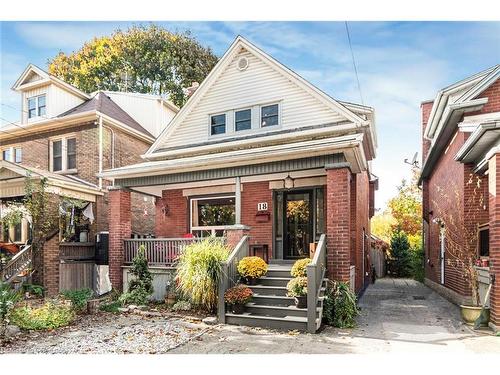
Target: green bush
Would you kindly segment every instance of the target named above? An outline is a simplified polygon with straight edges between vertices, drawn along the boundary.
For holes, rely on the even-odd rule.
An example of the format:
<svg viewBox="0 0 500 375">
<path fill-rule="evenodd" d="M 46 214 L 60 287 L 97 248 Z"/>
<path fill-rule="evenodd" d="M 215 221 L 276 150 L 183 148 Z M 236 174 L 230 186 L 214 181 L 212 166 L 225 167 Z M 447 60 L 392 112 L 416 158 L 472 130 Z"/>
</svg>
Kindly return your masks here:
<svg viewBox="0 0 500 375">
<path fill-rule="evenodd" d="M 78 312 L 82 312 L 82 311 L 86 310 L 87 305 L 87 301 L 93 296 L 93 291 L 88 288 L 83 288 L 85 289 L 63 291 L 62 294 L 63 296 L 71 301 L 73 309 Z"/>
<path fill-rule="evenodd" d="M 424 271 L 424 249 L 421 246 L 410 249 L 410 262 L 409 260 L 410 267 L 410 272 L 412 277 L 416 280 L 422 282 L 424 281 L 425 274 Z"/>
<path fill-rule="evenodd" d="M 0 326 L 5 325 L 9 323 L 9 317 L 16 303 L 21 297 L 19 293 L 13 290 L 10 285 L 6 283 L 0 282 Z"/>
<path fill-rule="evenodd" d="M 60 327 L 69 325 L 73 321 L 75 314 L 73 310 L 70 306 L 62 304 L 57 304 L 53 302 L 47 302 L 41 306 L 33 308 L 28 306 L 19 307 L 14 309 L 11 314 L 11 322 L 23 329 L 32 330 L 54 329 Z"/>
<path fill-rule="evenodd" d="M 23 287 L 23 292 L 28 293 L 32 295 L 34 295 L 38 297 L 43 297 L 44 289 L 42 286 L 33 284 L 23 284 L 22 289 Z"/>
<path fill-rule="evenodd" d="M 217 293 L 219 281 L 221 276 L 222 264 L 229 256 L 230 250 L 216 238 L 208 238 L 200 242 L 194 243 L 186 247 L 180 257 L 178 264 L 176 277 L 178 285 L 178 289 L 181 294 L 190 300 L 192 304 L 202 307 L 209 311 L 215 311 L 217 304 Z"/>
<path fill-rule="evenodd" d="M 119 301 L 111 301 L 113 302 L 104 303 L 99 306 L 99 310 L 101 311 L 113 313 L 117 313 L 119 312 L 118 308 L 121 307 L 121 302 Z"/>
<path fill-rule="evenodd" d="M 342 282 L 331 282 L 327 289 L 324 301 L 323 312 L 323 316 L 327 324 L 340 328 L 351 328 L 355 327 L 355 319 L 359 312 L 356 302 L 356 296 L 349 288 L 349 284 Z"/>
<path fill-rule="evenodd" d="M 152 281 L 153 277 L 148 268 L 148 262 L 145 253 L 145 249 L 144 245 L 141 245 L 138 250 L 137 254 L 133 260 L 132 266 L 130 271 L 134 277 L 129 283 L 128 290 L 119 297 L 119 301 L 124 305 L 128 304 L 145 305 L 149 302 L 149 299 L 154 290 Z"/>
</svg>

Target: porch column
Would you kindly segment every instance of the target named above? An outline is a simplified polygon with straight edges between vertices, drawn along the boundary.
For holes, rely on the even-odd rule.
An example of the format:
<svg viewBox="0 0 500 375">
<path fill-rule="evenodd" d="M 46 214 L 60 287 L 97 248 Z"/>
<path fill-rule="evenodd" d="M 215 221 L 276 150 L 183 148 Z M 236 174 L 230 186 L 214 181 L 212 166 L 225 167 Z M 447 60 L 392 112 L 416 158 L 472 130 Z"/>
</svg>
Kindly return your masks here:
<svg viewBox="0 0 500 375">
<path fill-rule="evenodd" d="M 121 291 L 123 286 L 123 273 L 122 268 L 124 256 L 123 239 L 130 238 L 131 234 L 131 196 L 129 191 L 115 189 L 109 191 L 108 200 L 109 239 L 109 268 L 111 284 L 114 289 Z"/>
<path fill-rule="evenodd" d="M 490 244 L 489 249 L 490 269 L 490 273 L 496 280 L 493 284 L 490 299 L 490 324 L 494 330 L 500 331 L 500 153 L 495 153 L 489 160 L 489 221 L 489 240 Z"/>
<path fill-rule="evenodd" d="M 225 231 L 226 233 L 226 243 L 228 247 L 232 250 L 234 249 L 239 242 L 243 236 L 248 234 L 251 228 L 245 225 L 243 225 L 239 224 L 239 225 L 230 226 L 226 227 Z"/>
<path fill-rule="evenodd" d="M 238 175 L 235 180 L 235 224 L 240 226 L 241 222 L 241 179 Z"/>
<path fill-rule="evenodd" d="M 326 222 L 327 250 L 327 267 L 328 277 L 333 280 L 349 282 L 350 256 L 350 224 L 351 226 L 350 194 L 351 174 L 348 163 L 325 168 L 327 177 L 326 194 L 327 203 Z"/>
</svg>

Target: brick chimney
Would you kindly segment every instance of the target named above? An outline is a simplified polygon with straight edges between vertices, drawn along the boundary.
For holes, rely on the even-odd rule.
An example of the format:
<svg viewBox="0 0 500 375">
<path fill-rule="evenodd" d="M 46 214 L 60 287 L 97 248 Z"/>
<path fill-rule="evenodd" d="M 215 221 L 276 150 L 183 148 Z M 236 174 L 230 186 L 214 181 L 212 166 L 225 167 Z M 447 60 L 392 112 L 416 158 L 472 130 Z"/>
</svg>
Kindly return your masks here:
<svg viewBox="0 0 500 375">
<path fill-rule="evenodd" d="M 422 163 L 424 163 L 427 157 L 431 143 L 430 141 L 424 138 L 425 131 L 428 124 L 428 120 L 432 109 L 433 103 L 432 99 L 431 101 L 426 101 L 421 103 L 422 125 Z"/>
</svg>

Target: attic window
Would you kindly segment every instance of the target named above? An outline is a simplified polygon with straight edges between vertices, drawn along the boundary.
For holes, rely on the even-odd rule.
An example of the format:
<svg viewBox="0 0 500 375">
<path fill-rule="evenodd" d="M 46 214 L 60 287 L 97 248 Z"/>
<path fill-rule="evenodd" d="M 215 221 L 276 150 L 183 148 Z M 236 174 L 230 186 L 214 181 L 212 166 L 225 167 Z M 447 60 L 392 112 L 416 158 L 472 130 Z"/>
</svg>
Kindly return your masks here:
<svg viewBox="0 0 500 375">
<path fill-rule="evenodd" d="M 32 118 L 45 116 L 46 112 L 46 95 L 45 94 L 39 96 L 28 98 L 28 118 L 30 119 Z"/>
<path fill-rule="evenodd" d="M 215 135 L 224 134 L 226 131 L 226 115 L 224 114 L 220 114 L 218 115 L 212 115 L 211 118 L 211 135 Z"/>
<path fill-rule="evenodd" d="M 261 109 L 261 126 L 264 127 L 278 125 L 279 123 L 279 106 L 278 104 L 274 104 L 272 105 L 262 106 Z"/>
</svg>

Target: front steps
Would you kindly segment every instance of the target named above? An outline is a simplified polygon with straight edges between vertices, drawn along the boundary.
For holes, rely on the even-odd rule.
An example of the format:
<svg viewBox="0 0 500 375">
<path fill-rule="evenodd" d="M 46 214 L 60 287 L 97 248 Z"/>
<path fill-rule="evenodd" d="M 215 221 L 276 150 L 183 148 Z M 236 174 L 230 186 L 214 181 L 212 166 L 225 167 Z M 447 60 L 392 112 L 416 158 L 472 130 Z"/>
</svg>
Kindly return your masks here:
<svg viewBox="0 0 500 375">
<path fill-rule="evenodd" d="M 286 284 L 293 278 L 290 274 L 292 264 L 270 264 L 266 276 L 261 278 L 257 281 L 257 285 L 249 286 L 252 290 L 254 294 L 251 302 L 246 304 L 244 314 L 234 314 L 229 311 L 226 312 L 225 317 L 226 323 L 230 324 L 277 329 L 307 331 L 307 308 L 296 308 L 294 298 L 286 296 Z M 316 322 L 318 327 L 322 316 L 323 299 L 321 297 L 317 307 Z M 321 293 L 324 294 L 324 287 Z"/>
</svg>

